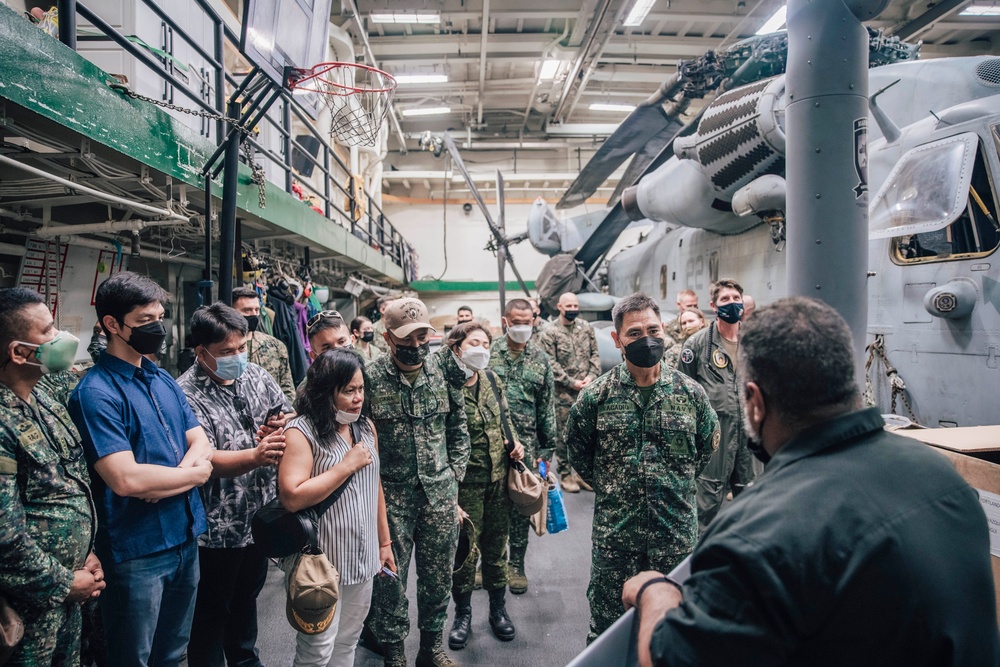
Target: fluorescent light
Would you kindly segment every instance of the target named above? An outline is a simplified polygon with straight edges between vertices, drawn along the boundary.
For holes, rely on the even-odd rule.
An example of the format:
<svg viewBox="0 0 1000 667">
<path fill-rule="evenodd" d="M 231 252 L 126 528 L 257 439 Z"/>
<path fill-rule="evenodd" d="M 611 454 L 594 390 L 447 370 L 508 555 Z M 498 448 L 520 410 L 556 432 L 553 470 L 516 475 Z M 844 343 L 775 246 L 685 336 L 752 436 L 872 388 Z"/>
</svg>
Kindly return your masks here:
<svg viewBox="0 0 1000 667">
<path fill-rule="evenodd" d="M 553 80 L 555 77 L 561 65 L 561 60 L 555 59 L 546 59 L 541 66 L 539 76 L 539 80 Z"/>
<path fill-rule="evenodd" d="M 1000 6 L 994 5 L 970 5 L 958 14 L 961 16 L 1000 16 Z"/>
<path fill-rule="evenodd" d="M 378 13 L 372 13 L 369 18 L 374 23 L 390 23 L 403 24 L 407 23 L 440 24 L 440 14 L 428 12 L 380 12 Z"/>
<path fill-rule="evenodd" d="M 631 112 L 635 109 L 635 105 L 603 103 L 593 103 L 589 107 L 590 110 L 599 111 Z"/>
<path fill-rule="evenodd" d="M 452 112 L 450 107 L 418 107 L 416 108 L 405 109 L 401 112 L 403 116 L 415 116 L 438 115 L 448 114 Z"/>
<path fill-rule="evenodd" d="M 641 25 L 655 2 L 655 0 L 636 0 L 632 8 L 623 23 L 624 27 L 633 27 Z"/>
<path fill-rule="evenodd" d="M 762 35 L 775 32 L 782 28 L 786 22 L 787 5 L 782 5 L 761 27 L 756 33 L 756 35 Z"/>
<path fill-rule="evenodd" d="M 443 74 L 400 74 L 393 76 L 398 84 L 403 84 L 448 83 L 448 76 Z"/>
</svg>

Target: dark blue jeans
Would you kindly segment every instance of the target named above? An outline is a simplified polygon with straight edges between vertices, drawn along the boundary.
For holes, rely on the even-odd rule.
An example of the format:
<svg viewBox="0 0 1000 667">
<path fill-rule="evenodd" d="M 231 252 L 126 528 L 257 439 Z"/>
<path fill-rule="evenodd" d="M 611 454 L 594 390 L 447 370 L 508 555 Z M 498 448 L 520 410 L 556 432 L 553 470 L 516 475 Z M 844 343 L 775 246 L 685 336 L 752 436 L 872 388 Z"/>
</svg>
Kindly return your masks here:
<svg viewBox="0 0 1000 667">
<path fill-rule="evenodd" d="M 161 552 L 115 564 L 111 558 L 102 559 L 108 587 L 100 596 L 109 664 L 118 667 L 176 667 L 184 653 L 189 640 L 199 578 L 198 551 L 196 541 L 192 539 L 182 545 Z"/>
</svg>

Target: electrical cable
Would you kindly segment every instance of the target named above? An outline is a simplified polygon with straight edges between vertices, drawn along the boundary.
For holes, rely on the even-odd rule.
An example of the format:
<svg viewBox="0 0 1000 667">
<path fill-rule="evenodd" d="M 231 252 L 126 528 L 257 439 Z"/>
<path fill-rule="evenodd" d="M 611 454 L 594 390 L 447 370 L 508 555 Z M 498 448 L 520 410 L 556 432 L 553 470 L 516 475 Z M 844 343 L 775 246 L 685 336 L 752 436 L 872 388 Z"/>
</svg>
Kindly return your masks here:
<svg viewBox="0 0 1000 667">
<path fill-rule="evenodd" d="M 450 178 L 444 178 L 444 190 L 443 199 L 442 222 L 443 226 L 442 230 L 443 242 L 444 268 L 439 276 L 435 278 L 431 276 L 431 280 L 440 281 L 444 276 L 448 269 L 447 236 L 447 219 L 448 197 L 448 190 Z M 450 154 L 446 166 L 446 173 L 448 173 L 453 165 Z"/>
</svg>

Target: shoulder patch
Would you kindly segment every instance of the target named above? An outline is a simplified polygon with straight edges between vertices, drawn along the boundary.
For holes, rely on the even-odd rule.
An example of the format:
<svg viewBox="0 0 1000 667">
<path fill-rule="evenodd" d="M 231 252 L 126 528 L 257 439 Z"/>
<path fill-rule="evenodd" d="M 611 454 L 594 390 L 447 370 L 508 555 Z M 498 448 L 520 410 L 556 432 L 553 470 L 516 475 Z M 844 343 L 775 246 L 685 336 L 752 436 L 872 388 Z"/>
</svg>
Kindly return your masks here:
<svg viewBox="0 0 1000 667">
<path fill-rule="evenodd" d="M 717 450 L 720 444 L 721 440 L 721 432 L 718 428 L 714 432 L 712 440 L 712 447 L 713 451 Z"/>
<path fill-rule="evenodd" d="M 688 364 L 693 363 L 695 356 L 693 350 L 690 348 L 684 348 L 680 355 L 680 359 L 682 363 Z"/>
</svg>

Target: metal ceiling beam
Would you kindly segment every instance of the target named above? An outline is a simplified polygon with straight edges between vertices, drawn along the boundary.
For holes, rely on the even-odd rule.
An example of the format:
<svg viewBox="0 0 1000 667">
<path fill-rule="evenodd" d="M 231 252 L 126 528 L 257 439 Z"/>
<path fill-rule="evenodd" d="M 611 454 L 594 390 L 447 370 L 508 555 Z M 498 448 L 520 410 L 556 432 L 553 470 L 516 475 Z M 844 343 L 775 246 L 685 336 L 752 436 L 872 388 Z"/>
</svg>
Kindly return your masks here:
<svg viewBox="0 0 1000 667">
<path fill-rule="evenodd" d="M 903 40 L 907 40 L 931 27 L 939 20 L 953 13 L 971 2 L 971 0 L 942 0 L 916 18 L 896 29 L 892 34 Z"/>
<path fill-rule="evenodd" d="M 580 47 L 576 58 L 568 75 L 551 119 L 558 121 L 564 120 L 570 100 L 578 90 L 584 88 L 597 60 L 614 34 L 614 29 L 618 11 L 621 3 L 616 0 L 601 0 L 587 30 L 587 34 Z"/>
</svg>

